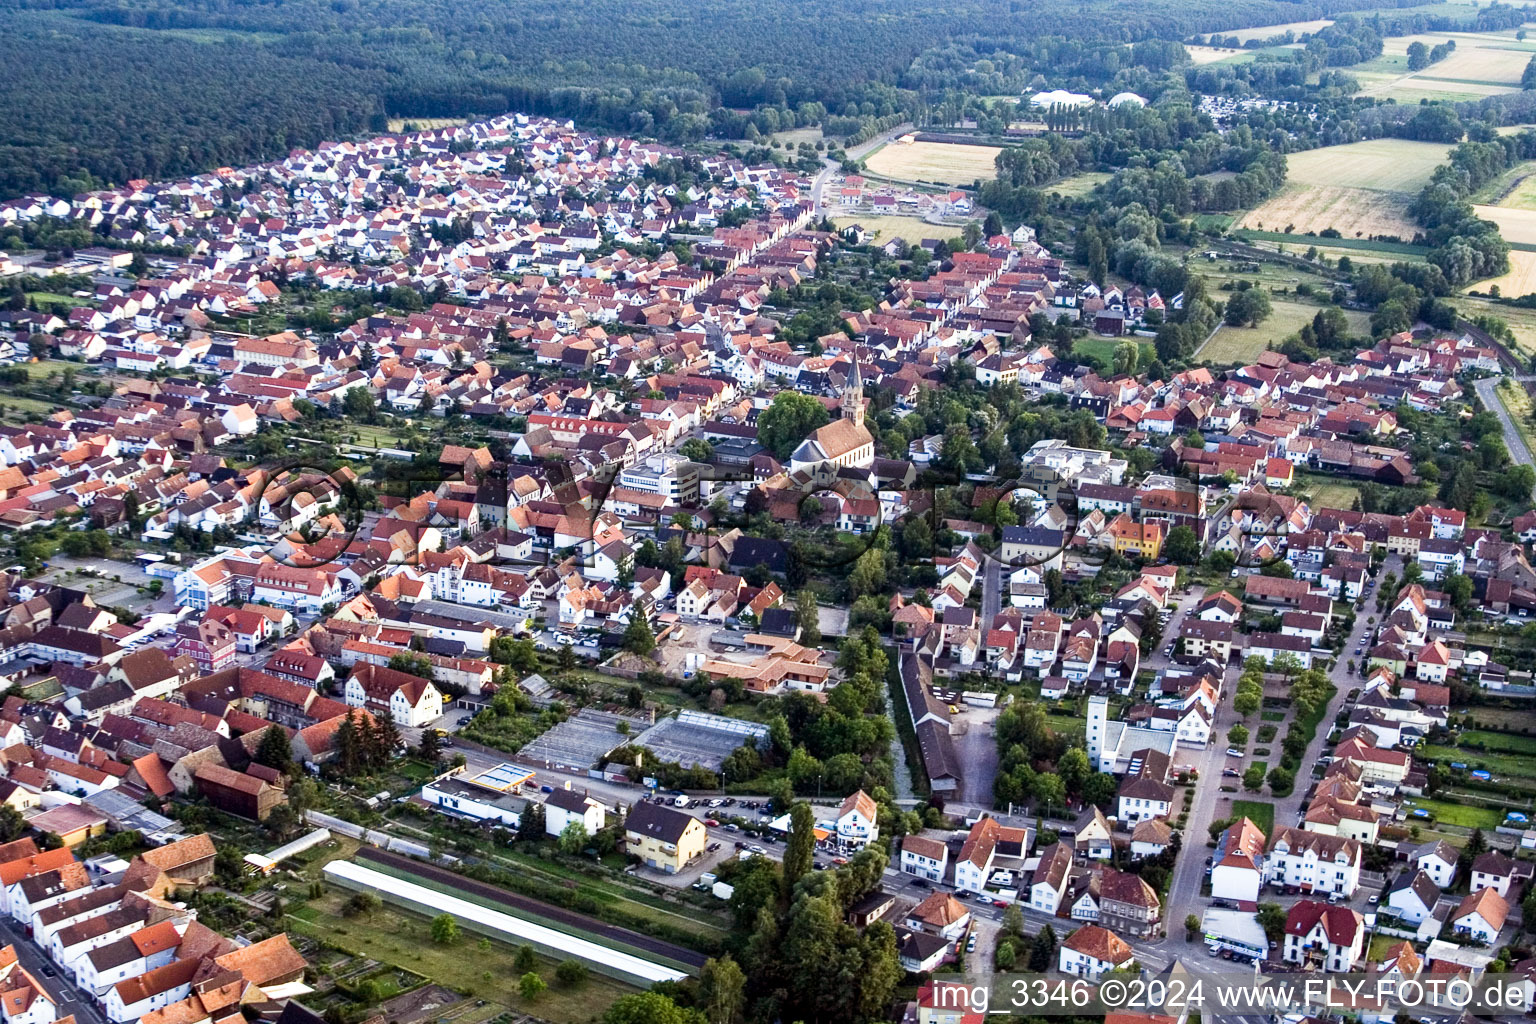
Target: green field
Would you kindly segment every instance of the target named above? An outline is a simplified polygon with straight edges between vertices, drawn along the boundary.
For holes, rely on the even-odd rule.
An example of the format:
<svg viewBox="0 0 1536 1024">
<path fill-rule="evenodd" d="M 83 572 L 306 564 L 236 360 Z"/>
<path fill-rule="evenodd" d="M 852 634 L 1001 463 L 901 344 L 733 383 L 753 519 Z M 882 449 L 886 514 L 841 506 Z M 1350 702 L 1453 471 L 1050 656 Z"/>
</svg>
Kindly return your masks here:
<svg viewBox="0 0 1536 1024">
<path fill-rule="evenodd" d="M 36 302 L 40 307 L 46 307 L 50 305 L 59 304 L 65 305 L 71 308 L 81 305 L 87 305 L 91 304 L 89 299 L 78 298 L 67 294 L 43 291 L 36 291 L 27 294 L 29 299 Z"/>
<path fill-rule="evenodd" d="M 1425 745 L 1419 749 L 1423 758 L 1448 764 L 1455 762 L 1467 764 L 1475 768 L 1483 768 L 1493 773 L 1495 777 L 1504 776 L 1536 778 L 1536 761 L 1529 756 L 1515 753 L 1487 752 L 1465 747 L 1452 747 L 1441 745 Z"/>
<path fill-rule="evenodd" d="M 1404 243 L 1397 243 L 1354 238 L 1325 238 L 1314 235 L 1293 234 L 1244 228 L 1233 232 L 1233 236 L 1247 241 L 1266 241 L 1297 245 L 1302 247 L 1315 246 L 1321 251 L 1329 249 L 1359 250 L 1363 254 L 1375 254 L 1396 259 L 1404 257 L 1423 257 L 1428 251 L 1427 247 Z M 1350 252 L 1351 257 L 1355 258 L 1354 252 Z"/>
<path fill-rule="evenodd" d="M 1484 315 L 1495 317 L 1505 322 L 1514 334 L 1517 348 L 1528 356 L 1536 355 L 1536 310 L 1506 305 L 1484 298 L 1467 295 L 1458 295 L 1455 302 L 1463 315 L 1469 318 Z M 1486 286 L 1480 282 L 1477 287 L 1482 291 Z"/>
<path fill-rule="evenodd" d="M 47 378 L 51 374 L 61 374 L 66 369 L 72 369 L 78 373 L 85 368 L 82 364 L 74 363 L 64 360 L 49 360 L 16 364 L 26 371 L 31 379 Z"/>
<path fill-rule="evenodd" d="M 1287 180 L 1304 185 L 1357 188 L 1396 192 L 1415 193 L 1425 185 L 1436 168 L 1445 161 L 1450 148 L 1447 144 L 1383 138 L 1296 152 L 1287 157 Z"/>
<path fill-rule="evenodd" d="M 292 931 L 313 937 L 335 948 L 421 974 L 472 999 L 482 999 L 511 1011 L 534 1013 L 558 1024 L 576 1024 L 594 1019 L 615 1000 L 636 990 L 594 973 L 574 989 L 560 989 L 555 983 L 552 960 L 540 956 L 538 970 L 550 988 L 534 1002 L 526 1003 L 516 992 L 515 946 L 463 932 L 456 945 L 440 946 L 430 940 L 430 921 L 425 917 L 388 905 L 370 914 L 347 917 L 340 912 L 346 896 L 338 890 L 288 915 Z"/>
<path fill-rule="evenodd" d="M 1231 805 L 1232 817 L 1246 817 L 1252 820 L 1267 837 L 1271 837 L 1274 827 L 1275 804 L 1269 801 L 1249 800 L 1233 800 Z"/>
<path fill-rule="evenodd" d="M 19 411 L 43 415 L 47 415 L 63 407 L 57 403 L 25 397 L 19 397 L 11 395 L 0 395 L 0 405 L 7 411 Z"/>
<path fill-rule="evenodd" d="M 1194 355 L 1195 360 L 1215 364 L 1245 364 L 1255 359 L 1273 343 L 1277 344 L 1313 320 L 1319 309 L 1317 305 L 1272 297 L 1273 314 L 1254 328 L 1236 328 L 1223 325 L 1213 335 Z"/>
<path fill-rule="evenodd" d="M 1533 408 L 1530 396 L 1521 385 L 1506 377 L 1494 390 L 1499 400 L 1508 412 L 1517 430 L 1529 450 L 1536 454 L 1536 424 L 1533 424 Z M 1513 749 L 1509 746 L 1519 737 L 1503 737 L 1498 734 L 1481 734 L 1508 741 L 1502 749 Z M 1530 752 L 1536 753 L 1536 741 L 1527 741 L 1533 743 Z"/>
<path fill-rule="evenodd" d="M 1086 172 L 1066 179 L 1046 187 L 1045 190 L 1067 196 L 1076 197 L 1087 195 L 1094 187 L 1107 181 L 1113 176 L 1109 172 Z"/>
</svg>

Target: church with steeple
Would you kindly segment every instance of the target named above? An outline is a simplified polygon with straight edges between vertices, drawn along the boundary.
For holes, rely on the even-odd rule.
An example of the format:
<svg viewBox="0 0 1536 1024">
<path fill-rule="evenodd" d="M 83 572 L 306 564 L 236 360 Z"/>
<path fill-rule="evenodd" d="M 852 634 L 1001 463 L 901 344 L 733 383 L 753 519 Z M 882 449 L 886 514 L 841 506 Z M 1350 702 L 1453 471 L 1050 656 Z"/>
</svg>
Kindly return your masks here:
<svg viewBox="0 0 1536 1024">
<path fill-rule="evenodd" d="M 865 425 L 865 405 L 861 372 L 855 359 L 840 399 L 841 418 L 816 429 L 792 454 L 789 467 L 790 471 L 829 471 L 835 474 L 836 470 L 846 467 L 866 468 L 873 464 L 875 456 L 873 439 Z"/>
</svg>

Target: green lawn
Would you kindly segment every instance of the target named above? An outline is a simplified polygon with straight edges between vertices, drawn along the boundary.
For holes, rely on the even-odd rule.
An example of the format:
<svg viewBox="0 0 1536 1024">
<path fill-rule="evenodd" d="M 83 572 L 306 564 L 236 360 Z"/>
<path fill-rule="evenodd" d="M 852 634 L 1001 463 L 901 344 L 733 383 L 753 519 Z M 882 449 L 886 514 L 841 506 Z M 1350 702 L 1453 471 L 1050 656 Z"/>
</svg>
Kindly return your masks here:
<svg viewBox="0 0 1536 1024">
<path fill-rule="evenodd" d="M 1315 245 L 1319 247 L 1354 249 L 1397 256 L 1424 256 L 1429 248 L 1408 243 L 1397 243 L 1345 237 L 1333 238 L 1249 229 L 1241 229 L 1232 233 L 1235 237 L 1250 241 L 1266 241 L 1307 246 Z"/>
<path fill-rule="evenodd" d="M 58 403 L 25 397 L 20 397 L 8 395 L 0 395 L 0 405 L 6 410 L 15 410 L 44 415 L 49 414 L 63 407 Z"/>
<path fill-rule="evenodd" d="M 635 990 L 612 979 L 594 974 L 575 988 L 561 989 L 555 984 L 553 960 L 540 956 L 537 969 L 550 988 L 531 1004 L 516 994 L 515 946 L 462 931 L 458 942 L 446 947 L 431 942 L 429 919 L 390 905 L 365 916 L 345 917 L 339 912 L 347 895 L 338 890 L 288 916 L 292 930 L 312 936 L 334 947 L 419 974 L 471 998 L 484 999 L 513 1011 L 533 1014 L 559 1024 L 581 1024 L 594 1019 L 618 998 Z"/>
<path fill-rule="evenodd" d="M 1322 507 L 1348 511 L 1354 508 L 1359 495 L 1359 489 L 1357 485 L 1334 478 L 1328 478 L 1307 474 L 1297 474 L 1291 490 L 1299 494 L 1307 494 L 1310 498 L 1310 505 L 1314 512 Z"/>
<path fill-rule="evenodd" d="M 36 302 L 40 308 L 44 308 L 56 304 L 66 305 L 72 308 L 81 305 L 90 305 L 90 299 L 77 298 L 67 294 L 42 291 L 28 293 L 28 299 Z"/>
<path fill-rule="evenodd" d="M 77 374 L 84 368 L 82 364 L 61 360 L 42 360 L 44 361 L 16 364 L 28 373 L 29 377 L 34 380 L 47 378 L 51 374 L 61 374 L 66 369 L 73 369 Z"/>
<path fill-rule="evenodd" d="M 1233 800 L 1231 805 L 1232 817 L 1246 817 L 1253 821 L 1267 837 L 1271 836 L 1274 826 L 1275 807 L 1274 802 L 1254 800 Z"/>
<path fill-rule="evenodd" d="M 1300 301 L 1276 295 L 1271 295 L 1272 314 L 1256 327 L 1237 328 L 1224 325 L 1195 353 L 1195 360 L 1216 364 L 1244 364 L 1255 360 L 1272 344 L 1277 346 L 1304 325 L 1312 322 L 1321 307 L 1309 301 Z M 1346 314 L 1350 321 L 1352 330 L 1360 330 L 1368 321 L 1364 314 L 1349 310 Z"/>
<path fill-rule="evenodd" d="M 1101 362 L 1107 366 L 1112 366 L 1116 348 L 1120 345 L 1137 339 L 1127 338 L 1083 338 L 1077 340 L 1072 347 L 1072 355 L 1079 360 Z M 1141 354 L 1140 365 L 1147 365 L 1156 358 L 1155 348 L 1151 342 L 1140 341 Z"/>
<path fill-rule="evenodd" d="M 1437 822 L 1469 828 L 1493 829 L 1503 823 L 1506 815 L 1494 809 L 1447 803 L 1430 799 L 1415 798 L 1412 802 L 1414 808 L 1421 808 L 1429 811 Z M 1410 825 L 1417 820 L 1411 814 L 1406 820 Z"/>
<path fill-rule="evenodd" d="M 1098 185 L 1108 181 L 1113 176 L 1106 172 L 1086 172 L 1062 180 L 1054 184 L 1046 186 L 1043 191 L 1055 192 L 1065 196 L 1078 197 L 1087 195 Z"/>
</svg>

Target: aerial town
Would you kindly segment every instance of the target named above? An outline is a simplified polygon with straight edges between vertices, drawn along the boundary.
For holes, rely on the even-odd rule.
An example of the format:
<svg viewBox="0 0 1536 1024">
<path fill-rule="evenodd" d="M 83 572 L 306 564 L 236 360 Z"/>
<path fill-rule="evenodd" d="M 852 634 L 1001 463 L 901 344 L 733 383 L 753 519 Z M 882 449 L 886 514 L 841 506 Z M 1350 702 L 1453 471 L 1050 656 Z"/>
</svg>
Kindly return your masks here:
<svg viewBox="0 0 1536 1024">
<path fill-rule="evenodd" d="M 1536 249 L 1499 218 L 1536 162 L 1536 131 L 1462 119 L 1454 139 L 1430 137 L 1417 99 L 1391 132 L 1318 141 L 1330 98 L 1216 88 L 1172 114 L 1138 41 L 1114 78 L 1051 77 L 1006 105 L 833 115 L 863 126 L 846 141 L 726 143 L 517 111 L 349 132 L 242 165 L 0 192 L 0 496 L 0 1013 L 4 1024 L 976 1024 L 1000 1014 L 1135 1024 L 1515 1021 L 1536 1011 L 1536 338 L 1515 285 Z M 1346 234 L 1305 218 L 1299 156 L 1374 145 L 1404 172 L 1438 145 L 1400 234 Z M 1207 1003 L 989 1007 L 976 984 L 1008 975 L 1107 1000 L 1108 981 L 1177 984 L 1210 971 L 1252 986 L 1320 978 L 1318 1002 L 1252 1011 Z M 1187 85 L 1279 66 L 1360 25 L 1351 19 L 1190 39 Z M 1362 997 L 1344 979 L 1505 987 L 1499 1010 Z M 1152 117 L 1199 122 L 1133 160 L 1077 151 Z M 1409 70 L 1448 84 L 1457 49 L 1501 53 L 1469 30 Z M 1209 136 L 1227 155 L 1187 180 L 1165 154 Z M 1257 123 L 1298 144 L 1269 184 Z M 1525 51 L 1525 32 L 1519 12 L 1484 33 Z M 1451 211 L 1490 215 L 1484 235 Z"/>
</svg>

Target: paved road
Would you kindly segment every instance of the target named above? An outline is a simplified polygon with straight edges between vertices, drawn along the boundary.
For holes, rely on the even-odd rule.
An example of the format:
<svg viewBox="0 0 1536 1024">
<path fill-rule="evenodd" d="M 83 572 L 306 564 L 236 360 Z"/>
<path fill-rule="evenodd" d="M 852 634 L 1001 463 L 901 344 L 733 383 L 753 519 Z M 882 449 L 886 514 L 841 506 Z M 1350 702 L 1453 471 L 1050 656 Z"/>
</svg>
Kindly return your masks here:
<svg viewBox="0 0 1536 1024">
<path fill-rule="evenodd" d="M 989 555 L 985 560 L 982 571 L 983 588 L 980 623 L 983 631 L 990 629 L 994 617 L 1000 612 L 1002 605 L 1001 585 L 1002 581 L 1002 561 Z"/>
<path fill-rule="evenodd" d="M 840 170 L 840 163 L 824 158 L 824 166 L 813 181 L 812 192 L 814 216 L 819 219 L 823 214 L 822 196 L 825 186 L 832 176 Z M 849 159 L 858 160 L 880 145 L 887 143 L 910 130 L 912 125 L 904 124 L 875 137 L 866 142 L 845 151 Z"/>
<path fill-rule="evenodd" d="M 1533 378 L 1519 376 L 1508 378 L 1502 377 L 1482 378 L 1474 383 L 1474 387 L 1483 406 L 1499 418 L 1502 428 L 1505 445 L 1513 462 L 1518 465 L 1536 466 L 1533 456 L 1504 403 L 1497 393 L 1497 386 L 1506 379 L 1512 379 L 1519 383 Z"/>
<path fill-rule="evenodd" d="M 57 1008 L 58 1016 L 74 1015 L 79 1024 L 107 1024 L 105 1018 L 92 1001 L 89 994 L 79 989 L 45 957 L 39 949 L 15 927 L 9 918 L 0 919 L 0 943 L 14 946 L 20 963 L 47 992 Z"/>
</svg>

